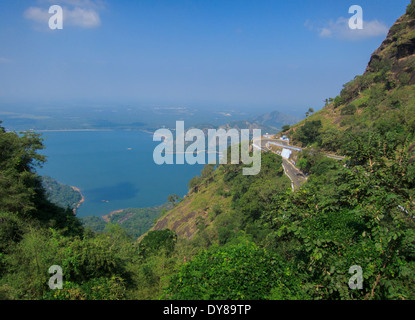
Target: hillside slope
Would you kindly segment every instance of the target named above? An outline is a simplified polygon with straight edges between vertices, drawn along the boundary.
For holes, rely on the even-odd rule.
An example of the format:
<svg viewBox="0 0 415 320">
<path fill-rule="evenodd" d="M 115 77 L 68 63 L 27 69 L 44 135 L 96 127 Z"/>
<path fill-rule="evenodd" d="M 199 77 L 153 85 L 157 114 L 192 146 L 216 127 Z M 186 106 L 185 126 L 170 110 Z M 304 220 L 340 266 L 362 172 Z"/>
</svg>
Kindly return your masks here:
<svg viewBox="0 0 415 320">
<path fill-rule="evenodd" d="M 206 165 L 200 176 L 193 178 L 189 183 L 189 192 L 185 198 L 157 221 L 151 231 L 167 229 L 174 230 L 179 237 L 193 239 L 200 231 L 211 241 L 218 243 L 224 242 L 231 234 L 247 228 L 251 228 L 261 213 L 277 194 L 284 194 L 290 190 L 291 186 L 290 180 L 285 176 L 282 166 L 282 157 L 269 152 L 262 155 L 262 166 L 260 174 L 256 176 L 242 176 L 242 165 L 221 165 L 215 170 L 212 165 Z"/>
<path fill-rule="evenodd" d="M 415 95 L 414 71 L 415 0 L 408 7 L 406 14 L 399 18 L 380 47 L 372 56 L 365 73 L 345 85 L 341 93 L 324 108 L 285 131 L 294 143 L 308 148 L 301 152 L 298 163 L 309 173 L 307 181 L 297 192 L 291 192 L 290 183 L 283 173 L 281 157 L 269 152 L 262 154 L 262 170 L 257 176 L 243 177 L 240 172 L 240 166 L 220 164 L 216 170 L 206 168 L 201 177 L 196 177 L 189 182 L 190 192 L 180 203 L 157 221 L 151 235 L 166 229 L 173 230 L 193 250 L 170 280 L 165 297 L 175 299 L 225 299 L 230 297 L 272 299 L 414 299 L 415 241 Z M 350 283 L 350 266 L 359 266 L 363 271 L 362 290 L 351 290 Z M 346 160 L 338 161 L 322 156 L 321 149 L 346 155 Z M 253 281 L 266 280 L 257 291 Z M 257 255 L 262 259 L 260 265 L 249 259 Z M 269 288 L 266 283 L 275 283 L 274 274 L 278 274 L 278 283 Z M 175 253 L 184 249 L 183 242 L 178 242 Z M 256 270 L 264 270 L 260 277 L 256 278 Z"/>
<path fill-rule="evenodd" d="M 412 1 L 405 14 L 396 21 L 382 44 L 372 55 L 365 73 L 345 85 L 340 95 L 335 98 L 332 103 L 293 126 L 285 133 L 292 138 L 293 143 L 303 146 L 312 145 L 332 152 L 347 153 L 350 141 L 357 137 L 380 130 L 383 133 L 393 133 L 402 138 L 415 129 L 415 3 Z M 206 221 L 211 224 L 209 217 L 213 203 L 228 209 L 230 203 L 218 195 L 218 190 L 222 190 L 227 188 L 221 173 L 215 173 L 211 184 L 205 182 L 198 193 L 192 192 L 175 208 L 158 220 L 152 230 L 161 230 L 167 228 L 176 231 L 178 235 L 191 239 L 198 232 L 197 221 Z M 264 125 L 271 115 L 261 118 Z"/>
<path fill-rule="evenodd" d="M 413 0 L 404 15 L 399 18 L 391 28 L 386 38 L 378 49 L 372 54 L 365 72 L 345 85 L 339 96 L 334 99 L 330 99 L 331 103 L 291 128 L 287 134 L 292 138 L 293 142 L 303 146 L 313 144 L 328 151 L 340 151 L 344 152 L 347 144 L 352 137 L 374 130 L 394 132 L 402 137 L 415 128 L 415 5 Z"/>
<path fill-rule="evenodd" d="M 412 100 L 413 91 L 412 76 L 401 79 L 408 69 L 400 64 L 412 60 L 408 42 L 415 5 L 414 0 L 395 30 L 396 39 L 389 43 L 376 54 L 387 67 L 377 70 L 371 62 L 365 75 L 348 84 L 333 104 L 294 127 L 291 133 L 301 143 L 324 147 L 329 128 L 335 136 L 333 149 L 347 152 L 347 159 L 341 162 L 310 152 L 305 156 L 309 177 L 297 192 L 291 192 L 289 179 L 284 175 L 281 157 L 270 152 L 263 153 L 261 171 L 257 176 L 242 176 L 242 165 L 207 165 L 200 175 L 189 182 L 190 193 L 179 203 L 174 200 L 175 207 L 160 218 L 153 230 L 142 237 L 139 243 L 130 237 L 120 225 L 111 224 L 107 233 L 93 233 L 83 228 L 72 212 L 55 206 L 46 199 L 46 192 L 34 169 L 46 160 L 36 152 L 43 148 L 41 138 L 32 132 L 19 136 L 0 127 L 0 273 L 0 299 L 103 300 L 111 299 L 246 300 L 278 299 L 357 300 L 415 300 L 415 154 Z M 55 265 L 62 266 L 64 283 L 61 290 L 52 290 L 48 285 L 50 277 L 49 268 Z M 113 214 L 114 222 L 122 223 L 126 217 Z M 387 53 L 394 45 L 400 54 Z M 354 108 L 360 112 L 360 118 L 351 112 Z M 396 104 L 387 103 L 394 97 L 398 99 Z M 399 50 L 400 43 L 406 44 Z"/>
</svg>

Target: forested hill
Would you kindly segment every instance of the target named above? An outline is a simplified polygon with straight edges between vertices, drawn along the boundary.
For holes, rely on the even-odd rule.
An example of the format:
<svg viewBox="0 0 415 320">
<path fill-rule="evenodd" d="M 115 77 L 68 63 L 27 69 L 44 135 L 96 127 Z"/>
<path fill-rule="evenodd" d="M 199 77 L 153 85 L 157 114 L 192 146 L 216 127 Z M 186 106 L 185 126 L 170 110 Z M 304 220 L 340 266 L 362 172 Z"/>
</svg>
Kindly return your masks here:
<svg viewBox="0 0 415 320">
<path fill-rule="evenodd" d="M 278 260 L 281 265 L 272 269 L 277 273 L 286 267 L 286 276 L 280 276 L 279 287 L 257 289 L 262 298 L 363 299 L 414 299 L 415 197 L 414 187 L 415 179 L 415 4 L 413 0 L 404 15 L 397 20 L 379 49 L 371 57 L 366 72 L 345 85 L 338 97 L 327 100 L 327 106 L 295 125 L 286 132 L 295 143 L 307 148 L 299 157 L 309 175 L 308 180 L 296 194 L 291 192 L 288 179 L 283 174 L 280 157 L 270 153 L 263 153 L 261 174 L 254 177 L 242 176 L 239 167 L 223 165 L 216 169 L 206 166 L 200 177 L 196 177 L 189 182 L 190 191 L 187 197 L 156 222 L 153 232 L 160 230 L 172 230 L 179 236 L 208 249 L 181 268 L 179 274 L 173 278 L 167 293 L 176 298 L 225 298 L 258 297 L 243 289 L 244 282 L 232 268 L 237 268 L 250 249 L 242 244 L 247 241 L 256 245 L 251 254 Z M 349 268 L 356 265 L 362 267 L 364 280 L 362 290 L 349 290 Z M 348 156 L 343 163 L 323 156 L 321 151 L 339 153 Z M 248 259 L 240 270 L 245 271 L 259 267 Z M 276 280 L 270 274 L 263 282 L 274 284 Z"/>
<path fill-rule="evenodd" d="M 295 142 L 303 146 L 312 144 L 316 147 L 320 147 L 328 151 L 339 151 L 347 154 L 352 148 L 348 143 L 357 139 L 363 139 L 369 135 L 378 135 L 389 140 L 392 135 L 397 139 L 404 139 L 415 129 L 415 6 L 413 2 L 408 6 L 406 14 L 399 18 L 391 28 L 386 38 L 381 45 L 371 56 L 366 70 L 363 75 L 357 76 L 351 81 L 345 84 L 343 89 L 337 97 L 328 99 L 327 105 L 320 111 L 315 113 L 291 128 L 288 133 Z"/>
<path fill-rule="evenodd" d="M 54 204 L 63 208 L 68 208 L 72 210 L 76 215 L 76 210 L 81 204 L 83 199 L 82 194 L 73 187 L 66 185 L 60 183 L 51 177 L 49 176 L 42 176 L 41 179 L 43 188 L 46 190 L 47 199 Z"/>
<path fill-rule="evenodd" d="M 397 299 L 415 299 L 415 127 L 414 117 L 413 50 L 415 4 L 413 0 L 404 16 L 392 27 L 387 39 L 372 57 L 366 73 L 346 85 L 340 95 L 323 109 L 290 129 L 289 133 L 296 143 L 311 146 L 300 156 L 307 162 L 308 180 L 295 192 L 291 191 L 289 179 L 284 174 L 281 157 L 271 152 L 263 153 L 261 172 L 255 176 L 242 176 L 242 164 L 207 165 L 199 176 L 189 181 L 189 194 L 183 199 L 174 199 L 174 208 L 164 213 L 152 230 L 137 241 L 117 224 L 109 224 L 105 233 L 94 233 L 84 228 L 70 210 L 59 208 L 48 201 L 35 168 L 45 160 L 36 152 L 43 147 L 39 135 L 31 133 L 22 136 L 0 129 L 0 299 L 284 299 L 364 300 Z M 49 269 L 53 265 L 62 266 L 64 283 L 61 290 L 51 290 L 48 285 Z M 322 156 L 318 148 L 344 153 L 347 159 L 340 161 Z"/>
</svg>

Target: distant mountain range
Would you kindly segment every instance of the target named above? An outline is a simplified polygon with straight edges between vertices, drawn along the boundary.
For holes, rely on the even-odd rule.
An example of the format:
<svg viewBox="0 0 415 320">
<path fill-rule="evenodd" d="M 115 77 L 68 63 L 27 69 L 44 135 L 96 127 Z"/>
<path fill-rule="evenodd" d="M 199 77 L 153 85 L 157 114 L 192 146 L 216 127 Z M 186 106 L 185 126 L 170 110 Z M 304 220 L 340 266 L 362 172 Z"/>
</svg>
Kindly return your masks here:
<svg viewBox="0 0 415 320">
<path fill-rule="evenodd" d="M 187 128 L 191 127 L 248 129 L 259 128 L 266 132 L 280 130 L 283 125 L 296 123 L 302 119 L 290 116 L 278 111 L 258 115 L 252 110 L 230 110 L 224 109 L 220 111 L 215 109 L 182 107 L 183 108 L 141 107 L 128 107 L 124 106 L 104 107 L 100 108 L 95 106 L 87 107 L 53 107 L 1 106 L 5 109 L 0 112 L 0 120 L 4 121 L 5 128 L 9 130 L 22 131 L 33 129 L 34 131 L 51 130 L 143 130 L 152 132 L 162 127 L 169 128 L 174 128 L 177 120 L 184 121 Z"/>
<path fill-rule="evenodd" d="M 278 111 L 272 111 L 274 112 L 267 113 L 257 116 L 252 119 L 253 122 L 258 123 L 264 126 L 279 130 L 285 125 L 291 125 L 296 123 L 300 121 L 302 119 L 299 117 L 291 116 Z"/>
<path fill-rule="evenodd" d="M 255 129 L 261 129 L 265 133 L 276 133 L 281 130 L 284 125 L 291 125 L 301 121 L 301 118 L 288 115 L 278 111 L 275 111 L 263 114 L 262 114 L 246 120 L 232 121 L 221 125 L 203 124 L 190 127 L 195 128 L 203 130 L 206 134 L 208 129 L 226 129 L 224 130 L 235 129 L 239 130 L 246 129 L 252 130 Z"/>
</svg>

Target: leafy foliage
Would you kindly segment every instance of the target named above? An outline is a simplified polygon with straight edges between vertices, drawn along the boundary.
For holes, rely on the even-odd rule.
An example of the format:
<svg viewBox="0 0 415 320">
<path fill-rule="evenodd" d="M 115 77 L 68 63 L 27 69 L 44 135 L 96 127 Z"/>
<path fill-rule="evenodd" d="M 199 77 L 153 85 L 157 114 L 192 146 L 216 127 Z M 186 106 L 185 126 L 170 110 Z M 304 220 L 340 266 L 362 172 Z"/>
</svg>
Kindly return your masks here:
<svg viewBox="0 0 415 320">
<path fill-rule="evenodd" d="M 311 296 L 322 299 L 413 299 L 413 292 L 410 288 L 414 282 L 414 253 L 410 253 L 415 242 L 414 233 L 415 220 L 414 203 L 414 180 L 413 147 L 406 142 L 412 138 L 402 141 L 392 139 L 387 132 L 385 137 L 375 131 L 372 135 L 349 141 L 351 158 L 347 167 L 326 166 L 322 174 L 315 173 L 300 192 L 292 195 L 273 217 L 274 238 L 276 249 L 288 259 L 295 261 L 304 274 L 309 274 L 309 282 L 308 291 Z M 348 289 L 348 269 L 353 265 L 362 266 L 364 279 L 363 290 L 353 291 Z M 313 167 L 317 167 L 325 160 L 321 159 Z"/>
<path fill-rule="evenodd" d="M 144 257 L 157 253 L 163 250 L 167 254 L 171 254 L 174 249 L 177 239 L 177 235 L 172 231 L 168 229 L 163 230 L 151 231 L 141 240 L 140 244 L 140 254 Z"/>
<path fill-rule="evenodd" d="M 126 217 L 134 212 L 113 214 L 101 233 L 94 233 L 84 229 L 73 213 L 50 202 L 35 169 L 46 160 L 36 152 L 43 148 L 41 137 L 31 132 L 19 135 L 0 128 L 0 299 L 190 299 L 407 299 L 414 299 L 415 271 L 415 99 L 412 73 L 415 69 L 412 58 L 396 59 L 399 45 L 406 44 L 412 33 L 408 21 L 414 17 L 415 4 L 412 0 L 404 17 L 391 30 L 392 42 L 386 43 L 369 64 L 368 71 L 345 85 L 339 96 L 326 101 L 326 108 L 319 112 L 308 111 L 309 117 L 298 126 L 284 128 L 294 141 L 308 147 L 298 155 L 297 164 L 308 176 L 307 182 L 297 192 L 291 192 L 289 179 L 284 174 L 281 157 L 270 152 L 262 153 L 261 172 L 255 176 L 242 176 L 242 165 L 206 166 L 200 175 L 189 182 L 190 194 L 178 203 L 176 196 L 171 198 L 175 205 L 171 210 L 189 214 L 185 219 L 194 220 L 196 233 L 192 239 L 179 238 L 173 228 L 148 232 L 138 243 L 135 239 L 138 235 L 123 228 L 129 220 L 130 228 L 141 235 L 144 231 L 140 228 L 151 214 L 136 220 Z M 64 273 L 63 289 L 52 291 L 47 287 L 50 265 L 60 265 Z M 349 286 L 350 266 L 361 266 L 363 273 L 363 289 L 352 290 Z M 321 151 L 339 152 L 347 157 L 342 162 L 326 158 Z M 171 224 L 185 223 L 181 218 Z"/>
<path fill-rule="evenodd" d="M 81 221 L 84 227 L 96 232 L 104 232 L 108 224 L 119 224 L 131 237 L 137 238 L 149 231 L 154 224 L 154 221 L 158 219 L 162 214 L 163 210 L 169 209 L 172 207 L 169 203 L 159 206 L 144 208 L 130 208 L 114 212 L 111 214 L 106 216 L 107 221 L 101 217 L 91 216 L 79 218 Z"/>
<path fill-rule="evenodd" d="M 82 198 L 81 194 L 69 186 L 59 183 L 51 177 L 47 176 L 42 176 L 41 179 L 43 188 L 46 190 L 47 198 L 49 201 L 63 208 L 67 208 L 74 209 L 78 204 Z"/>
<path fill-rule="evenodd" d="M 62 289 L 47 292 L 42 299 L 47 300 L 122 300 L 125 296 L 125 288 L 123 284 L 123 280 L 115 276 L 110 278 L 95 278 L 81 285 L 67 281 L 63 285 Z"/>
<path fill-rule="evenodd" d="M 306 121 L 304 125 L 299 128 L 295 133 L 293 137 L 295 141 L 297 141 L 301 142 L 303 146 L 314 143 L 314 142 L 319 141 L 320 133 L 321 135 L 320 130 L 322 126 L 321 120 L 314 120 L 310 121 Z"/>
<path fill-rule="evenodd" d="M 242 242 L 241 244 L 224 248 L 214 248 L 200 253 L 190 262 L 184 265 L 178 273 L 174 275 L 166 292 L 166 298 L 180 300 L 192 299 L 215 300 L 239 300 L 243 299 L 256 300 L 268 298 L 271 293 L 275 296 L 296 299 L 300 299 L 306 296 L 302 294 L 301 287 L 290 266 L 284 265 L 279 257 L 264 250 L 251 243 Z"/>
</svg>

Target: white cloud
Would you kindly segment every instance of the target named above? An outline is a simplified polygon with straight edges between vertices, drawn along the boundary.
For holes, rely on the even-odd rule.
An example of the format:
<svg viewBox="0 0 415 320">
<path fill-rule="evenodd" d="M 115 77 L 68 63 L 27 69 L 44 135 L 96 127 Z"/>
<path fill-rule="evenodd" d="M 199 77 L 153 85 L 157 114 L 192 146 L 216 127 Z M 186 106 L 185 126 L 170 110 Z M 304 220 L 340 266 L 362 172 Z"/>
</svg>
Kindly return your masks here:
<svg viewBox="0 0 415 320">
<path fill-rule="evenodd" d="M 84 27 L 98 27 L 101 23 L 99 15 L 95 10 L 91 9 L 84 9 L 77 7 L 72 10 L 63 10 L 64 24 L 77 26 Z"/>
<path fill-rule="evenodd" d="M 47 9 L 44 9 L 36 7 L 29 7 L 24 13 L 24 17 L 29 20 L 32 20 L 39 23 L 46 23 L 46 27 L 48 25 L 48 21 L 51 15 L 49 14 Z"/>
<path fill-rule="evenodd" d="M 76 26 L 84 28 L 93 28 L 101 25 L 101 19 L 98 11 L 104 8 L 102 1 L 80 0 L 42 0 L 38 3 L 44 3 L 61 5 L 63 9 L 63 26 Z M 48 26 L 48 22 L 52 14 L 49 13 L 49 6 L 47 7 L 29 7 L 24 13 L 24 17 L 29 20 L 33 21 L 39 25 L 44 25 L 46 29 Z"/>
<path fill-rule="evenodd" d="M 331 21 L 327 23 L 323 26 L 318 27 L 314 26 L 307 20 L 304 25 L 310 30 L 317 31 L 318 35 L 323 38 L 331 38 L 350 41 L 355 41 L 369 38 L 374 37 L 385 36 L 387 33 L 389 28 L 384 24 L 377 20 L 367 21 L 363 20 L 363 29 L 351 29 L 349 26 L 349 18 L 340 17 L 335 21 Z"/>
</svg>

